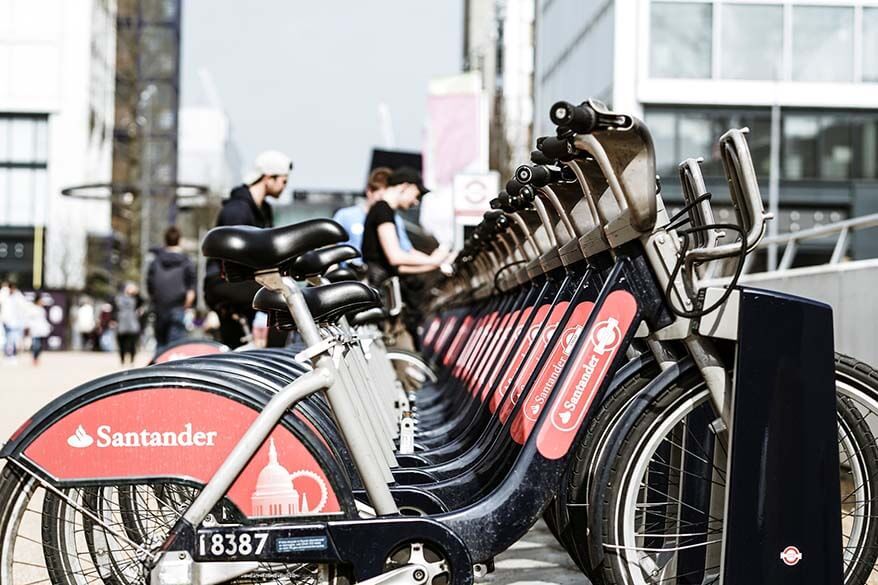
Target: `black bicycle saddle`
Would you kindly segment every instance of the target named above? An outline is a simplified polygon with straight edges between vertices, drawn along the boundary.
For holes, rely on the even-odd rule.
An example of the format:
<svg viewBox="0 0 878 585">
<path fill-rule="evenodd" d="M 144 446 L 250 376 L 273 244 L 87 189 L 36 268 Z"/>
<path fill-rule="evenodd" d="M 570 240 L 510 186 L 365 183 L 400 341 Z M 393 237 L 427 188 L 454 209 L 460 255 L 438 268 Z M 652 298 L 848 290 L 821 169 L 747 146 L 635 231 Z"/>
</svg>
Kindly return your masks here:
<svg viewBox="0 0 878 585">
<path fill-rule="evenodd" d="M 250 226 L 225 226 L 214 228 L 208 232 L 202 243 L 202 252 L 206 257 L 218 259 L 254 270 L 265 270 L 277 267 L 311 250 L 346 241 L 348 236 L 344 229 L 337 223 L 328 219 L 315 219 L 276 228 L 258 228 Z"/>
<path fill-rule="evenodd" d="M 357 281 L 361 279 L 355 271 L 348 267 L 339 267 L 324 274 L 324 277 L 332 283 L 347 281 Z"/>
<path fill-rule="evenodd" d="M 322 323 L 334 322 L 345 315 L 381 307 L 382 303 L 378 292 L 363 283 L 350 281 L 305 288 L 302 292 L 309 309 L 315 321 Z M 278 321 L 278 326 L 285 322 L 291 322 L 291 317 L 287 306 L 281 294 L 263 287 L 257 293 L 253 300 L 253 308 L 257 310 L 275 314 Z"/>
<path fill-rule="evenodd" d="M 387 318 L 387 314 L 383 308 L 373 308 L 355 313 L 349 317 L 351 326 L 356 326 L 379 323 L 383 321 Z"/>
<path fill-rule="evenodd" d="M 361 255 L 352 245 L 336 245 L 308 251 L 291 262 L 289 270 L 292 277 L 299 280 L 324 274 L 330 267 L 345 261 L 357 258 Z"/>
</svg>

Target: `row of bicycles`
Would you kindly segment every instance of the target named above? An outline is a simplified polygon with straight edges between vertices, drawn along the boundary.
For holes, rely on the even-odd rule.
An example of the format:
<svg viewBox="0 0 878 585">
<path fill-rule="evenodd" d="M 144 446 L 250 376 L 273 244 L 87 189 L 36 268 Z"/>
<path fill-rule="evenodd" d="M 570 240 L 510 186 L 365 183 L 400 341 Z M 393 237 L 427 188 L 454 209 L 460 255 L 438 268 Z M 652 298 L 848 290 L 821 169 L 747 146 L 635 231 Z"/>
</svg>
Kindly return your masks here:
<svg viewBox="0 0 878 585">
<path fill-rule="evenodd" d="M 530 163 L 518 168 L 459 254 L 453 274 L 435 288 L 418 355 L 387 348 L 381 326 L 388 317 L 381 296 L 342 265 L 358 256 L 341 227 L 327 219 L 276 228 L 220 227 L 209 232 L 201 245 L 205 256 L 221 260 L 229 281 L 255 280 L 263 286 L 252 302 L 273 327 L 295 331 L 305 347 L 236 351 L 172 360 L 104 377 L 73 389 L 31 416 L 4 445 L 0 493 L 0 583 L 27 585 L 278 583 L 468 584 L 491 573 L 495 559 L 542 519 L 593 584 L 718 583 L 860 584 L 869 582 L 877 556 L 878 456 L 874 420 L 878 405 L 878 374 L 855 359 L 833 353 L 832 309 L 822 303 L 739 285 L 740 267 L 764 235 L 767 220 L 743 129 L 731 129 L 718 140 L 729 192 L 716 195 L 734 206 L 737 223 L 717 224 L 697 158 L 679 165 L 685 206 L 672 216 L 663 204 L 649 129 L 640 121 L 590 100 L 579 105 L 560 102 L 550 109 L 557 135 L 539 139 Z"/>
</svg>

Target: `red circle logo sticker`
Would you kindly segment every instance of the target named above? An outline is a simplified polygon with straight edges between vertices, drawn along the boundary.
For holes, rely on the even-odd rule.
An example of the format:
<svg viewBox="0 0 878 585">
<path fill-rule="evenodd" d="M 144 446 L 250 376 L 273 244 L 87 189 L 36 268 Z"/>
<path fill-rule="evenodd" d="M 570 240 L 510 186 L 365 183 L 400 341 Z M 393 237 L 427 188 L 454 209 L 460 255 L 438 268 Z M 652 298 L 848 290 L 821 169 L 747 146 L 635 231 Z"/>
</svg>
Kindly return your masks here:
<svg viewBox="0 0 878 585">
<path fill-rule="evenodd" d="M 802 560 L 803 556 L 799 549 L 794 546 L 787 546 L 780 555 L 780 559 L 788 566 L 795 566 Z"/>
</svg>

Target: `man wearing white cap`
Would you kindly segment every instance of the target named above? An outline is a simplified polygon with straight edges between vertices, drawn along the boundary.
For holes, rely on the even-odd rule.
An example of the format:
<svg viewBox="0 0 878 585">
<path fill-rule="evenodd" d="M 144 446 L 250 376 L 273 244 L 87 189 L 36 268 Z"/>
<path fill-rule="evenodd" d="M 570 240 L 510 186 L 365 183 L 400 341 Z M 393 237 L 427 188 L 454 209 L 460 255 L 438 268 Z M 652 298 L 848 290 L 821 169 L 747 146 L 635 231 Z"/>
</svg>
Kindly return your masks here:
<svg viewBox="0 0 878 585">
<path fill-rule="evenodd" d="M 286 187 L 289 175 L 293 165 L 289 157 L 279 151 L 269 150 L 263 152 L 257 157 L 251 170 L 244 175 L 244 183 L 233 189 L 229 198 L 225 200 L 216 222 L 216 226 L 247 225 L 264 228 L 273 226 L 273 212 L 267 198 L 278 198 Z M 205 301 L 219 315 L 221 340 L 231 348 L 240 347 L 244 331 L 238 319 L 243 317 L 252 323 L 254 313 L 251 304 L 259 285 L 253 282 L 229 283 L 222 280 L 220 263 L 211 259 L 207 266 L 204 284 Z"/>
<path fill-rule="evenodd" d="M 257 157 L 252 169 L 244 175 L 244 184 L 233 189 L 229 198 L 225 200 L 216 225 L 250 225 L 258 227 L 273 227 L 273 214 L 267 198 L 278 198 L 286 187 L 290 171 L 292 170 L 292 161 L 284 154 L 273 149 L 262 153 Z"/>
</svg>

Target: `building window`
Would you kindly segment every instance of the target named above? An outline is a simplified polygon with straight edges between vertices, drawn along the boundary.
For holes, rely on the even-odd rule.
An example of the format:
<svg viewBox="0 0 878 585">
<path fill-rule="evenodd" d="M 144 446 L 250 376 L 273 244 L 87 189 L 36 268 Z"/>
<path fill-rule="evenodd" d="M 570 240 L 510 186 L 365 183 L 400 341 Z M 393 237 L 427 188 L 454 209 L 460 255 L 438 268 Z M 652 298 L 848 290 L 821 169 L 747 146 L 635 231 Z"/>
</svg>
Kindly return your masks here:
<svg viewBox="0 0 878 585">
<path fill-rule="evenodd" d="M 666 179 L 677 176 L 677 165 L 687 158 L 703 158 L 702 172 L 707 177 L 723 177 L 723 171 L 718 149 L 719 138 L 730 128 L 750 128 L 748 139 L 755 169 L 758 177 L 767 179 L 770 165 L 770 109 L 744 109 L 736 110 L 713 108 L 648 108 L 645 113 L 645 120 L 651 131 L 656 150 L 657 172 Z"/>
<path fill-rule="evenodd" d="M 0 225 L 44 225 L 44 217 L 48 196 L 47 187 L 48 131 L 47 116 L 0 114 Z"/>
<path fill-rule="evenodd" d="M 878 82 L 878 6 L 853 7 L 854 2 L 825 3 L 817 2 L 791 2 L 786 6 L 777 0 L 731 0 L 717 1 L 653 0 L 650 4 L 649 74 L 651 78 L 680 79 L 780 80 L 825 83 Z M 716 25 L 717 35 L 711 34 Z M 863 67 L 854 67 L 858 61 Z"/>
<path fill-rule="evenodd" d="M 712 5 L 704 3 L 654 2 L 651 6 L 650 75 L 655 78 L 711 78 Z"/>
<path fill-rule="evenodd" d="M 783 134 L 784 156 L 783 162 L 784 178 L 789 179 L 797 179 L 816 178 L 818 174 L 817 155 L 817 137 L 819 133 L 819 121 L 813 116 L 798 114 L 786 114 L 783 120 Z"/>
<path fill-rule="evenodd" d="M 817 112 L 786 110 L 782 113 L 783 137 L 783 178 L 788 179 L 853 180 L 878 178 L 878 161 L 878 113 L 862 112 Z"/>
<path fill-rule="evenodd" d="M 820 177 L 827 179 L 845 179 L 853 177 L 853 148 L 852 135 L 849 115 L 841 114 L 827 114 L 820 117 L 820 139 L 818 155 Z"/>
<path fill-rule="evenodd" d="M 680 160 L 677 158 L 676 135 L 677 116 L 674 112 L 648 109 L 645 114 L 645 120 L 652 135 L 656 158 L 656 171 L 663 177 L 671 176 Z"/>
<path fill-rule="evenodd" d="M 726 4 L 722 6 L 721 61 L 721 77 L 727 79 L 774 80 L 782 78 L 783 46 L 783 7 L 779 5 L 739 4 Z"/>
<path fill-rule="evenodd" d="M 854 12 L 853 8 L 816 6 L 793 6 L 793 15 L 792 80 L 797 81 L 824 82 L 853 82 L 853 55 L 854 49 L 853 38 Z"/>
<path fill-rule="evenodd" d="M 878 114 L 862 114 L 854 116 L 851 122 L 854 162 L 853 170 L 856 176 L 865 179 L 878 179 Z"/>
<path fill-rule="evenodd" d="M 713 160 L 714 143 L 718 140 L 719 135 L 715 135 L 717 130 L 717 122 L 714 113 L 694 113 L 689 116 L 680 116 L 677 122 L 677 134 L 678 164 L 684 159 L 690 157 L 704 157 L 706 165 L 712 166 Z M 710 169 L 704 169 L 708 175 Z"/>
<path fill-rule="evenodd" d="M 863 81 L 872 82 L 878 82 L 878 7 L 874 8 L 863 8 L 863 19 Z"/>
</svg>

